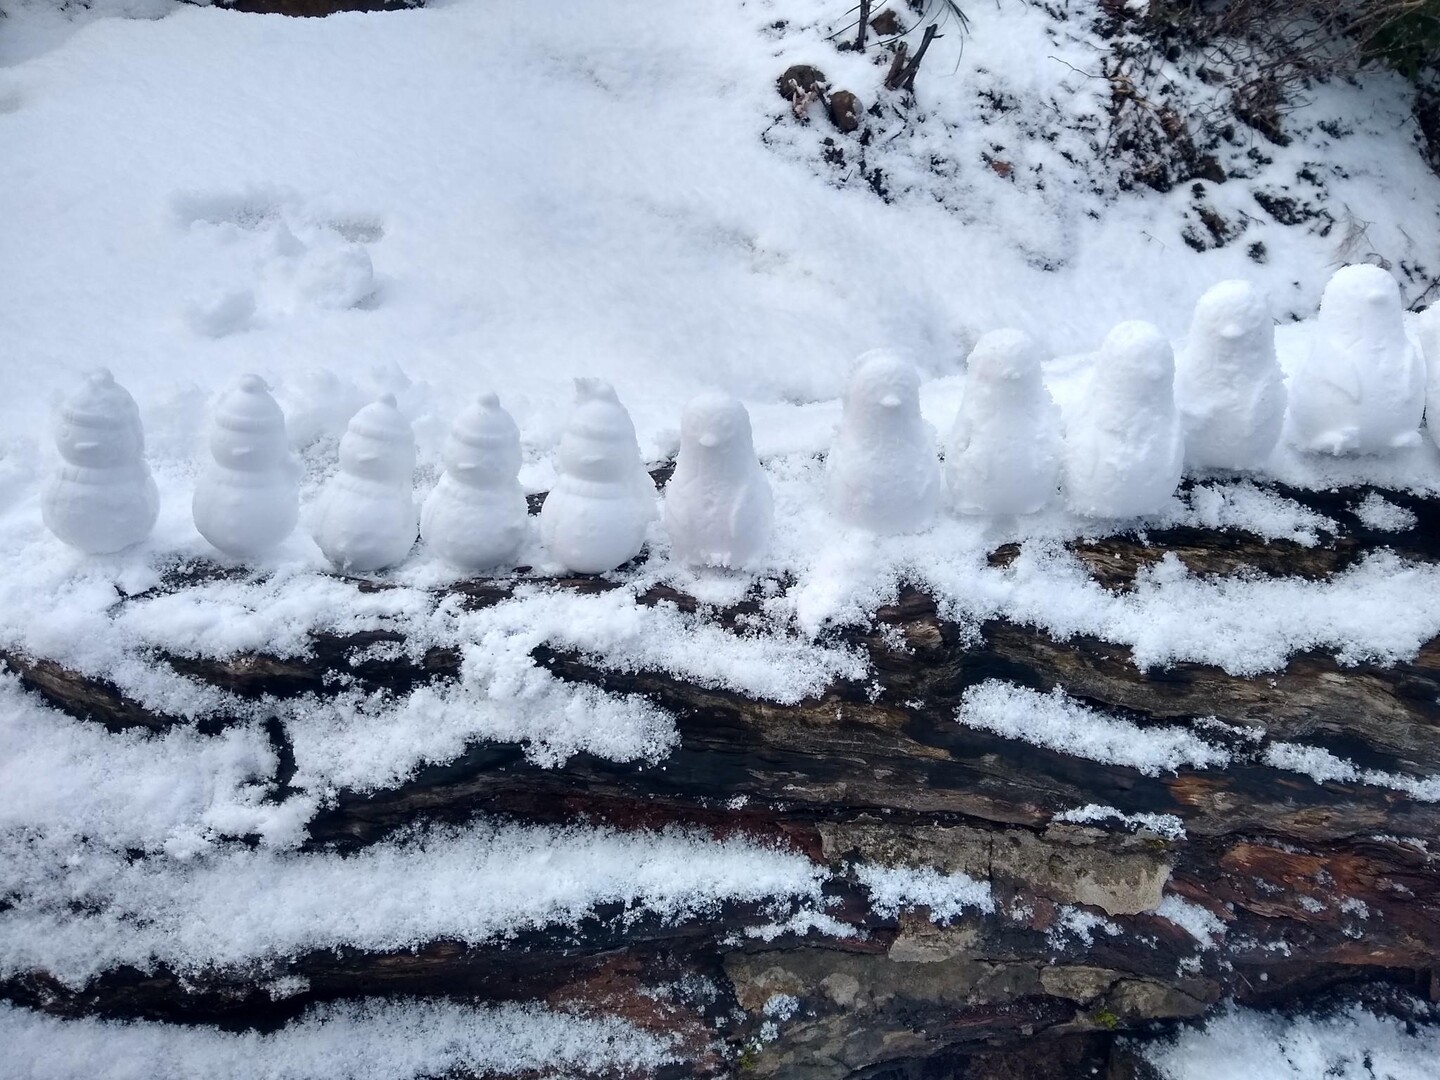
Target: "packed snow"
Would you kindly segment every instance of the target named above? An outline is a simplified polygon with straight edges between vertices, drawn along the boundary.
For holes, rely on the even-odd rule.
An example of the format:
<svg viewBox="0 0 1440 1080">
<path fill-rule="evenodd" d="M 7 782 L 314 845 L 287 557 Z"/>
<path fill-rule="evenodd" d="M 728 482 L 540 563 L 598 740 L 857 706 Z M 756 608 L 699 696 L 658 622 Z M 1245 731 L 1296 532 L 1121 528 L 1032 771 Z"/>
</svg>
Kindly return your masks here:
<svg viewBox="0 0 1440 1080">
<path fill-rule="evenodd" d="M 415 443 L 408 422 L 400 412 L 394 394 L 385 394 L 351 416 L 339 445 L 339 469 L 326 483 L 315 510 L 314 534 L 317 544 L 336 568 L 350 572 L 365 572 L 384 569 L 402 560 L 409 552 L 417 537 L 418 521 L 411 480 L 415 467 Z"/>
</svg>

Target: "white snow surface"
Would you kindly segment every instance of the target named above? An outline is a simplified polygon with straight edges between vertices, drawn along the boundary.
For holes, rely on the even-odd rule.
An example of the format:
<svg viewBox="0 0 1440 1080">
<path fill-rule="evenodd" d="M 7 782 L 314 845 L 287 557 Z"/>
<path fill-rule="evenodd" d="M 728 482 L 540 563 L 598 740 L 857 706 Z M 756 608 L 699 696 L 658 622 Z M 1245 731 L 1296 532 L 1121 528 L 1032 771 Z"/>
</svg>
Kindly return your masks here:
<svg viewBox="0 0 1440 1080">
<path fill-rule="evenodd" d="M 872 908 L 881 915 L 892 916 L 903 910 L 910 910 L 922 906 L 927 908 L 932 921 L 943 923 L 951 921 L 970 909 L 986 914 L 994 913 L 995 907 L 991 885 L 988 881 L 978 881 L 963 872 L 944 873 L 934 868 L 887 867 L 871 864 L 862 864 L 856 867 L 856 876 L 869 894 Z"/>
</svg>

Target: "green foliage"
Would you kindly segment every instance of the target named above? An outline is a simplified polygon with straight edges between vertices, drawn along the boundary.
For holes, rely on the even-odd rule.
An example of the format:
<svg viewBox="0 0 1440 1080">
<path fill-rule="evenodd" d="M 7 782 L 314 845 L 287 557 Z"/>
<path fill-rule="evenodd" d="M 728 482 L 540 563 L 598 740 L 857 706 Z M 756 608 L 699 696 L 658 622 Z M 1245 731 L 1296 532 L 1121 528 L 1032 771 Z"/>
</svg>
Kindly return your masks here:
<svg viewBox="0 0 1440 1080">
<path fill-rule="evenodd" d="M 1416 81 L 1427 68 L 1435 68 L 1440 60 L 1440 0 L 1383 0 L 1369 5 L 1356 22 L 1355 30 L 1364 60 L 1382 62 Z"/>
</svg>

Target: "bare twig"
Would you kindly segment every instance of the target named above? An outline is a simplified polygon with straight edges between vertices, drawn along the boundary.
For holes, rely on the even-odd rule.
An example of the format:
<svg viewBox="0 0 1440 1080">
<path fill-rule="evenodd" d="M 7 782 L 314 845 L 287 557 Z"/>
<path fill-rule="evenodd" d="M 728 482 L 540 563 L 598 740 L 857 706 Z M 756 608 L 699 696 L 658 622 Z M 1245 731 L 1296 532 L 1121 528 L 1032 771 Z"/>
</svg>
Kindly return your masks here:
<svg viewBox="0 0 1440 1080">
<path fill-rule="evenodd" d="M 854 47 L 856 51 L 864 52 L 872 0 L 860 0 L 859 9 L 858 30 Z"/>
</svg>

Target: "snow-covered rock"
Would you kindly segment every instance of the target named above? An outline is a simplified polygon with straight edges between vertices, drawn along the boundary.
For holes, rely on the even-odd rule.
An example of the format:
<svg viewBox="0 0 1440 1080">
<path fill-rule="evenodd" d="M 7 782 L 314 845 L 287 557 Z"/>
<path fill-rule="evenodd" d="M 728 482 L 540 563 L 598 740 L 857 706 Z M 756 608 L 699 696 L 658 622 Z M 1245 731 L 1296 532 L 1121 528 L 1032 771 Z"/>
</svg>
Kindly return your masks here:
<svg viewBox="0 0 1440 1080">
<path fill-rule="evenodd" d="M 913 365 L 882 349 L 863 355 L 847 386 L 841 423 L 827 461 L 830 501 L 835 515 L 848 524 L 884 535 L 920 532 L 934 523 L 943 486 L 932 433 L 921 417 L 918 398 L 920 375 Z"/>
<path fill-rule="evenodd" d="M 692 564 L 739 568 L 751 563 L 766 549 L 773 526 L 773 498 L 768 480 L 755 455 L 749 413 L 737 399 L 722 393 L 705 393 L 690 400 L 682 413 L 681 442 L 674 472 L 665 490 L 664 519 L 675 559 Z"/>
<path fill-rule="evenodd" d="M 144 456 L 144 437 L 138 409 L 131 395 L 103 368 L 88 375 L 82 388 L 60 407 L 54 442 L 63 460 L 44 488 L 41 502 L 43 522 L 62 541 L 89 554 L 116 552 L 147 537 L 158 516 L 159 495 Z"/>
<path fill-rule="evenodd" d="M 416 538 L 418 522 L 411 484 L 417 452 L 411 427 L 399 410 L 393 394 L 385 394 L 352 417 L 339 446 L 339 471 L 327 483 L 320 496 L 314 531 L 315 539 L 328 559 L 341 570 L 361 572 L 375 571 L 396 564 L 407 555 Z"/>
<path fill-rule="evenodd" d="M 962 514 L 1027 514 L 1042 509 L 1053 499 L 1058 488 L 1061 458 L 1060 415 L 1041 377 L 1042 358 L 1038 344 L 1022 330 L 1002 329 L 982 335 L 969 356 L 963 396 L 951 433 L 944 465 L 952 507 Z"/>
<path fill-rule="evenodd" d="M 1290 378 L 1287 439 L 1300 450 L 1334 454 L 1374 454 L 1416 445 L 1425 404 L 1426 384 L 1423 360 L 1405 332 L 1400 292 L 1394 278 L 1385 270 L 1367 263 L 1340 268 L 1330 279 L 1321 301 L 1314 345 Z"/>
<path fill-rule="evenodd" d="M 459 567 L 470 570 L 486 570 L 502 565 L 513 558 L 526 534 L 529 508 L 517 476 L 522 460 L 519 429 L 494 393 L 485 393 L 457 417 L 450 430 L 443 451 L 445 471 L 423 505 L 420 522 L 421 537 L 442 556 Z"/>
<path fill-rule="evenodd" d="M 1187 462 L 1195 468 L 1254 470 L 1265 466 L 1280 436 L 1285 417 L 1286 391 L 1275 348 L 1274 322 L 1264 295 L 1246 280 L 1226 280 L 1210 288 L 1196 304 L 1186 347 L 1176 356 L 1175 393 L 1185 433 Z"/>
</svg>

